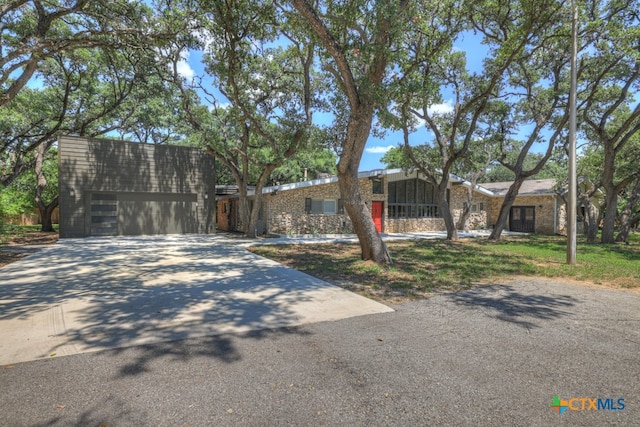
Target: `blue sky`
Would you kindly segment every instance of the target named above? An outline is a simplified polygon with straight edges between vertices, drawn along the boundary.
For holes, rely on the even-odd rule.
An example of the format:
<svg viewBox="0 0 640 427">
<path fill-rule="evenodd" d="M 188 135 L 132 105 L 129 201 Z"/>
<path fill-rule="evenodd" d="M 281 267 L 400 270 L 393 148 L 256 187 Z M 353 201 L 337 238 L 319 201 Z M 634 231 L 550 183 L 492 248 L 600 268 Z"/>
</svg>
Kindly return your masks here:
<svg viewBox="0 0 640 427">
<path fill-rule="evenodd" d="M 385 136 L 381 138 L 371 135 L 366 146 L 358 169 L 362 171 L 384 168 L 386 166 L 379 161 L 389 149 L 396 147 L 404 141 L 401 131 L 387 131 Z M 456 44 L 455 48 L 466 53 L 467 66 L 470 71 L 478 71 L 482 69 L 483 61 L 488 51 L 487 47 L 479 43 L 479 38 L 470 33 L 466 33 L 464 37 Z M 179 71 L 188 81 L 195 76 L 202 76 L 204 72 L 202 62 L 202 52 L 192 51 L 185 53 L 185 58 L 179 65 Z M 427 142 L 431 137 L 431 133 L 422 126 L 410 136 L 411 145 L 417 145 Z M 442 93 L 443 103 L 432 106 L 433 109 L 445 112 L 453 109 L 453 98 L 450 94 Z M 545 146 L 533 147 L 532 152 L 541 152 L 544 147 L 546 150 L 546 144 L 541 144 Z M 527 137 L 526 129 L 522 129 L 521 136 Z"/>
</svg>

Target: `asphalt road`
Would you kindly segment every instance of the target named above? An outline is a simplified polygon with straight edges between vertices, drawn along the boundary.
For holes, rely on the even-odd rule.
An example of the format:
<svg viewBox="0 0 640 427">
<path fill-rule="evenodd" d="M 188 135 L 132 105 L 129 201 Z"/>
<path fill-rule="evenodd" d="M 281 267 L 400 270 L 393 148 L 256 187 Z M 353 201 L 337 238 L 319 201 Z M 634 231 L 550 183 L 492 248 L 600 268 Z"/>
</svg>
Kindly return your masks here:
<svg viewBox="0 0 640 427">
<path fill-rule="evenodd" d="M 221 335 L 96 352 L 8 365 L 0 368 L 0 425 L 165 426 L 274 426 L 285 425 L 372 426 L 467 425 L 471 426 L 640 425 L 640 296 L 636 294 L 525 279 L 505 285 L 480 287 L 473 290 L 395 306 L 396 311 L 292 327 Z M 625 409 L 589 411 L 589 399 L 599 399 L 609 407 L 618 407 L 621 398 Z M 550 408 L 555 395 L 572 406 L 561 414 Z"/>
</svg>

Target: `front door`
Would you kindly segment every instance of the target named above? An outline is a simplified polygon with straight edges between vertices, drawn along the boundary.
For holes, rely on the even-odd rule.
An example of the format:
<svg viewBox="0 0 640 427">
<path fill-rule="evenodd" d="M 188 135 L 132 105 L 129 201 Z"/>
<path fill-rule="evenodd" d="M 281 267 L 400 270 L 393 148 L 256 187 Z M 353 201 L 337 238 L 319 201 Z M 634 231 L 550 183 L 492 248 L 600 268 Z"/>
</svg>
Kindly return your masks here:
<svg viewBox="0 0 640 427">
<path fill-rule="evenodd" d="M 511 209 L 509 227 L 510 231 L 519 232 L 535 233 L 535 206 L 513 206 Z"/>
<path fill-rule="evenodd" d="M 377 201 L 373 201 L 371 207 L 371 212 L 372 216 L 376 229 L 381 234 L 383 230 L 383 202 Z"/>
</svg>

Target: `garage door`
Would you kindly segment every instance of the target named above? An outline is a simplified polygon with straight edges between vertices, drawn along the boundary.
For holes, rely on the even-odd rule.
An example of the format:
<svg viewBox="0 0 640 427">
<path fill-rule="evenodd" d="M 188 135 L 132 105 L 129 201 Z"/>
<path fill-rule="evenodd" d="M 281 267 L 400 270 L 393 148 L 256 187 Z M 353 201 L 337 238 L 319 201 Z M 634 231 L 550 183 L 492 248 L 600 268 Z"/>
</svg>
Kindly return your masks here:
<svg viewBox="0 0 640 427">
<path fill-rule="evenodd" d="M 197 194 L 151 193 L 94 193 L 91 198 L 91 235 L 136 235 L 196 233 L 198 228 L 197 213 Z"/>
</svg>

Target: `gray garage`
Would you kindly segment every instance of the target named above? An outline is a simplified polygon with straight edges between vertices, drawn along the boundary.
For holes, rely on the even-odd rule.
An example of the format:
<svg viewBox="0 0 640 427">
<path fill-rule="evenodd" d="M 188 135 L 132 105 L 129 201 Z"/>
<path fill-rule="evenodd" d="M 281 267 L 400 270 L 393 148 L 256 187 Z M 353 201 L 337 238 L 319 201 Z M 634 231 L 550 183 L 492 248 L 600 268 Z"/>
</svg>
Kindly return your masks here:
<svg viewBox="0 0 640 427">
<path fill-rule="evenodd" d="M 145 144 L 113 140 L 91 139 L 65 136 L 59 139 L 59 181 L 60 237 L 202 233 L 214 233 L 215 179 L 213 158 L 201 150 L 189 147 Z"/>
</svg>

